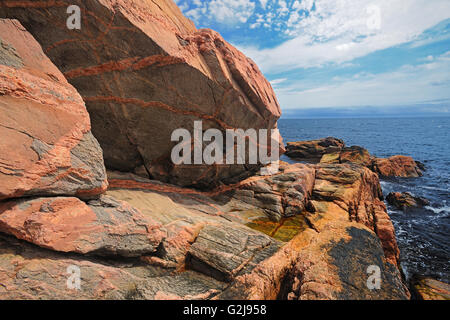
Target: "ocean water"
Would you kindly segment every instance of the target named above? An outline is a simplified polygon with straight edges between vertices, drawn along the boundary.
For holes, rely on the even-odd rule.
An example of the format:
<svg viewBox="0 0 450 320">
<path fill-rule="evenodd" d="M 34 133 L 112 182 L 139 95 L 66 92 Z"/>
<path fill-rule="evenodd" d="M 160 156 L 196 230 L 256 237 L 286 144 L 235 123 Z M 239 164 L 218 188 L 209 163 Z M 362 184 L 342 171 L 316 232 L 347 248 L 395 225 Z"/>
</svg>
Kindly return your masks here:
<svg viewBox="0 0 450 320">
<path fill-rule="evenodd" d="M 347 146 L 358 145 L 368 149 L 371 154 L 380 157 L 388 157 L 399 154 L 411 156 L 425 164 L 427 169 L 422 178 L 398 178 L 382 179 L 381 183 L 385 197 L 389 192 L 396 191 L 401 192 L 408 191 L 415 195 L 425 197 L 431 201 L 431 205 L 421 209 L 415 209 L 404 212 L 396 209 L 388 205 L 388 211 L 395 227 L 398 242 L 401 252 L 401 265 L 407 279 L 414 274 L 427 275 L 449 283 L 450 276 L 450 150 L 450 117 L 440 118 L 402 118 L 344 119 L 280 119 L 279 128 L 285 142 L 316 139 L 331 136 L 343 139 Z M 284 155 L 281 160 L 293 162 Z"/>
</svg>

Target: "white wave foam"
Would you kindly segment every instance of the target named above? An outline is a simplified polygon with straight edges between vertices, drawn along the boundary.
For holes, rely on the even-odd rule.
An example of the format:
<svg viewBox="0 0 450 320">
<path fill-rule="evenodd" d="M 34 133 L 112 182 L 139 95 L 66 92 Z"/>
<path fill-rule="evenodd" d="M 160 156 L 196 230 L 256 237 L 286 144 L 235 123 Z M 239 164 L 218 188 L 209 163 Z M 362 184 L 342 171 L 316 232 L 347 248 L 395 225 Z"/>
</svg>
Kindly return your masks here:
<svg viewBox="0 0 450 320">
<path fill-rule="evenodd" d="M 425 209 L 432 211 L 437 214 L 446 213 L 450 213 L 450 208 L 449 206 L 445 206 L 440 208 L 435 208 L 430 206 L 426 206 Z"/>
<path fill-rule="evenodd" d="M 437 191 L 450 192 L 450 190 L 449 189 L 445 189 L 433 187 L 427 186 L 418 186 L 418 187 L 430 190 Z"/>
</svg>

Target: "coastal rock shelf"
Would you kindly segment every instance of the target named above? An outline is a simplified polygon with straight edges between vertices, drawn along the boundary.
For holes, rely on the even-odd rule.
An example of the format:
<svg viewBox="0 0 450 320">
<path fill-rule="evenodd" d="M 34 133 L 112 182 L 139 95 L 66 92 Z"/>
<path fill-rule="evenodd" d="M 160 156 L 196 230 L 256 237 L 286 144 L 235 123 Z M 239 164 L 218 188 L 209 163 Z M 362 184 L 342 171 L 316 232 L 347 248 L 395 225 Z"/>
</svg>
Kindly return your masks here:
<svg viewBox="0 0 450 320">
<path fill-rule="evenodd" d="M 195 120 L 203 120 L 203 128 L 276 129 L 280 109 L 272 89 L 255 64 L 211 30 L 197 30 L 171 0 L 144 1 L 106 0 L 63 1 L 1 1 L 0 16 L 21 20 L 0 19 L 0 271 L 0 299 L 408 299 L 410 295 L 399 270 L 399 254 L 394 229 L 383 202 L 378 173 L 411 176 L 420 175 L 419 165 L 411 159 L 375 159 L 361 147 L 346 148 L 343 141 L 333 138 L 311 142 L 305 147 L 288 143 L 288 152 L 296 152 L 297 157 L 314 158 L 316 163 L 280 164 L 279 171 L 267 176 L 256 173 L 259 166 L 173 166 L 170 161 L 170 134 L 177 128 L 191 129 Z M 66 29 L 67 5 L 79 5 L 84 19 L 81 30 Z M 80 270 L 82 291 L 67 286 L 68 270 L 75 267 Z M 367 284 L 369 270 L 380 270 L 381 289 L 371 290 Z"/>
<path fill-rule="evenodd" d="M 418 177 L 422 176 L 425 169 L 424 165 L 418 161 L 414 161 L 411 157 L 398 155 L 387 158 L 378 158 L 373 156 L 365 149 L 359 146 L 346 147 L 343 140 L 331 137 L 316 140 L 292 142 L 287 142 L 286 155 L 299 161 L 327 163 L 357 163 L 367 167 L 383 177 Z"/>
<path fill-rule="evenodd" d="M 48 278 L 52 279 L 40 294 L 40 298 L 55 298 L 55 291 L 62 298 L 73 298 L 73 292 L 65 292 L 58 280 L 64 276 L 62 270 L 72 264 L 78 265 L 87 273 L 83 285 L 88 287 L 74 297 L 98 299 L 115 298 L 152 299 L 381 299 L 406 299 L 410 296 L 403 284 L 397 265 L 398 252 L 392 226 L 383 205 L 377 202 L 380 193 L 377 175 L 362 166 L 348 164 L 326 165 L 290 165 L 282 163 L 280 172 L 272 176 L 255 176 L 236 184 L 205 192 L 180 187 L 142 178 L 132 174 L 110 172 L 108 196 L 128 203 L 139 211 L 146 221 L 153 221 L 152 225 L 165 232 L 157 251 L 143 254 L 137 260 L 122 260 L 116 256 L 114 264 L 95 252 L 92 256 L 70 255 L 47 251 L 7 237 L 1 239 L 3 253 L 0 257 L 5 288 L 2 294 L 9 298 L 28 296 Z M 263 199 L 270 205 L 272 197 L 290 197 L 286 182 L 293 181 L 305 194 L 300 193 L 289 200 L 304 203 L 297 206 L 298 211 L 289 211 L 289 216 L 282 215 L 279 219 L 279 229 L 288 228 L 290 236 L 271 237 L 272 230 L 266 233 L 258 227 L 250 228 L 263 218 L 276 222 L 270 208 L 248 201 L 255 189 L 266 195 Z M 366 284 L 367 268 L 371 265 L 379 266 L 382 271 L 384 287 L 376 292 L 368 289 Z M 22 261 L 21 275 L 26 275 L 31 268 L 41 276 L 33 282 L 21 285 L 22 277 L 12 276 L 8 263 L 13 260 Z M 112 278 L 107 286 L 103 285 L 98 269 L 105 270 Z M 25 260 L 20 252 L 33 256 L 33 260 Z M 280 208 L 290 208 L 288 202 Z M 183 289 L 183 284 L 193 286 Z M 122 263 L 128 265 L 124 270 Z"/>
</svg>

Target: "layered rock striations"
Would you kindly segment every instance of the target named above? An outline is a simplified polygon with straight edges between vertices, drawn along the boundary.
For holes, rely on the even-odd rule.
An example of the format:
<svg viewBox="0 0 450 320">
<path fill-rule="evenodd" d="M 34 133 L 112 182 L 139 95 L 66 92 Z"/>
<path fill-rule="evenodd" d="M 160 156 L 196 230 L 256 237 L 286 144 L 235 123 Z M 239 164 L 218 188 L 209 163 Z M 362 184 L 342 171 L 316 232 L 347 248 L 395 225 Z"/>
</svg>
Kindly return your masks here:
<svg viewBox="0 0 450 320">
<path fill-rule="evenodd" d="M 48 56 L 83 97 L 91 117 L 93 132 L 103 148 L 106 166 L 115 170 L 140 173 L 150 177 L 184 186 L 213 186 L 223 182 L 232 182 L 249 176 L 249 166 L 242 165 L 230 167 L 226 165 L 210 166 L 190 165 L 174 166 L 170 159 L 172 147 L 178 142 L 171 142 L 171 136 L 174 129 L 185 128 L 192 133 L 194 121 L 203 121 L 203 129 L 216 128 L 223 132 L 227 129 L 274 129 L 280 114 L 280 108 L 271 86 L 261 73 L 256 64 L 228 43 L 216 32 L 207 29 L 197 30 L 192 22 L 184 17 L 172 0 L 145 1 L 135 0 L 131 6 L 129 1 L 105 0 L 62 0 L 57 2 L 39 1 L 1 1 L 0 6 L 0 16 L 19 19 L 27 29 L 39 42 Z M 81 29 L 69 30 L 66 23 L 69 16 L 66 11 L 69 5 L 78 5 L 81 9 Z"/>
<path fill-rule="evenodd" d="M 426 277 L 422 277 L 416 276 L 411 279 L 412 287 L 412 292 L 417 300 L 450 300 L 450 284 L 436 280 L 432 278 Z"/>
<path fill-rule="evenodd" d="M 89 116 L 82 99 L 75 89 L 69 84 L 61 73 L 44 54 L 38 44 L 17 20 L 0 20 L 0 182 L 0 200 L 24 196 L 72 195 L 88 197 L 98 195 L 106 190 L 107 184 L 105 168 L 103 163 L 102 150 L 91 132 Z"/>
<path fill-rule="evenodd" d="M 286 151 L 287 156 L 301 160 L 311 160 L 320 161 L 323 155 L 338 152 L 340 152 L 345 145 L 343 140 L 331 137 L 322 139 L 306 141 L 291 142 L 287 142 Z"/>
</svg>

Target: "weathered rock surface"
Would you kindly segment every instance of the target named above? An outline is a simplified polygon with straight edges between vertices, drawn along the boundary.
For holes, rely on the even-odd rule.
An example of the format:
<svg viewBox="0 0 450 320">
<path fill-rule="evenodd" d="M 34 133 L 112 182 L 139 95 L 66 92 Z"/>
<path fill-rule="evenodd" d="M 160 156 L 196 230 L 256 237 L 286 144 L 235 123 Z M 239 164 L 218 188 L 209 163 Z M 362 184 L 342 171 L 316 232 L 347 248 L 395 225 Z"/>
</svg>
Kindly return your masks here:
<svg viewBox="0 0 450 320">
<path fill-rule="evenodd" d="M 260 264 L 250 274 L 240 275 L 230 287 L 217 297 L 224 299 L 399 299 L 409 299 L 409 294 L 397 267 L 399 253 L 395 237 L 394 228 L 381 199 L 381 190 L 377 175 L 365 167 L 350 163 L 330 165 L 322 164 L 315 166 L 316 176 L 311 198 L 308 208 L 309 212 L 303 212 L 302 216 L 306 221 L 306 226 L 299 227 L 297 235 L 275 254 Z M 367 285 L 369 266 L 379 266 L 383 283 L 380 290 L 370 290 Z"/>
<path fill-rule="evenodd" d="M 190 270 L 179 274 L 174 274 L 169 270 L 153 266 L 137 261 L 113 261 L 88 258 L 84 256 L 58 253 L 43 249 L 0 234 L 0 299 L 46 299 L 55 300 L 90 299 L 94 300 L 103 299 L 117 299 L 121 300 L 128 299 L 208 299 L 220 292 L 226 284 L 204 275 Z M 79 268 L 81 278 L 79 291 L 74 287 L 75 283 L 69 280 L 75 267 Z"/>
<path fill-rule="evenodd" d="M 450 300 L 450 285 L 446 283 L 430 278 L 425 277 L 416 276 L 411 279 L 412 288 L 412 292 L 415 298 L 421 300 Z"/>
<path fill-rule="evenodd" d="M 341 150 L 339 157 L 339 163 L 354 163 L 371 168 L 373 160 L 372 157 L 368 151 L 368 150 L 358 146 L 354 146 L 350 147 L 346 147 Z"/>
<path fill-rule="evenodd" d="M 171 142 L 171 134 L 175 129 L 184 128 L 193 133 L 194 120 L 203 120 L 203 129 L 216 128 L 223 132 L 227 129 L 274 129 L 281 112 L 277 100 L 269 82 L 263 77 L 256 64 L 225 41 L 218 33 L 208 29 L 197 30 L 192 22 L 184 17 L 172 0 L 145 1 L 137 0 L 132 3 L 122 0 L 63 0 L 55 2 L 26 1 L 1 1 L 0 6 L 0 16 L 18 18 L 41 45 L 45 52 L 82 96 L 91 116 L 93 132 L 104 150 L 104 156 L 107 167 L 120 171 L 148 173 L 152 178 L 186 186 L 192 185 L 203 186 L 217 185 L 219 181 L 232 182 L 248 177 L 250 168 L 245 166 L 234 166 L 232 171 L 229 166 L 174 166 L 170 158 L 171 151 L 176 142 Z M 66 12 L 68 5 L 77 5 L 81 8 L 82 22 L 81 30 L 69 30 L 65 24 L 68 16 Z"/>
<path fill-rule="evenodd" d="M 251 270 L 266 258 L 269 257 L 280 248 L 280 244 L 272 240 L 268 237 L 258 232 L 247 231 L 237 228 L 207 225 L 201 230 L 196 240 L 189 249 L 190 261 L 188 262 L 190 267 L 220 280 L 229 280 L 234 278 L 237 274 L 245 272 L 245 269 Z M 260 252 L 264 253 L 262 256 Z"/>
<path fill-rule="evenodd" d="M 193 299 L 408 299 L 408 291 L 403 285 L 397 266 L 393 243 L 387 240 L 394 230 L 383 206 L 371 205 L 379 196 L 378 176 L 366 168 L 353 164 L 321 165 L 289 165 L 282 163 L 280 172 L 271 176 L 255 176 L 241 182 L 206 192 L 180 187 L 146 179 L 133 175 L 113 172 L 109 174 L 110 189 L 107 194 L 134 207 L 166 233 L 155 252 L 141 255 L 139 259 L 122 261 L 117 256 L 113 263 L 97 256 L 90 257 L 51 252 L 8 238 L 0 238 L 0 277 L 4 286 L 0 287 L 0 293 L 9 298 L 36 298 L 36 291 L 44 298 L 79 298 Z M 67 265 L 78 265 L 81 270 L 83 291 L 65 290 Z M 298 210 L 285 214 L 289 203 L 280 202 L 279 218 L 261 204 L 270 203 L 275 196 L 298 202 Z M 371 291 L 367 286 L 367 268 L 373 265 L 380 266 L 382 281 L 381 289 Z M 22 266 L 17 276 L 11 266 L 13 260 Z M 252 202 L 248 200 L 262 194 L 260 202 Z M 25 283 L 22 276 L 27 276 L 33 280 Z M 298 193 L 290 193 L 290 184 Z"/>
<path fill-rule="evenodd" d="M 287 142 L 286 151 L 287 156 L 301 160 L 312 160 L 319 161 L 323 155 L 338 152 L 340 152 L 345 145 L 343 140 L 331 137 L 326 138 L 322 139 L 307 141 L 291 142 Z"/>
<path fill-rule="evenodd" d="M 422 171 L 419 164 L 410 157 L 406 156 L 394 156 L 386 159 L 380 158 L 375 158 L 373 165 L 374 171 L 378 173 L 381 176 L 388 177 L 392 176 L 401 177 L 419 177 L 423 175 Z"/>
<path fill-rule="evenodd" d="M 348 219 L 363 224 L 375 232 L 381 241 L 387 261 L 395 265 L 398 265 L 399 255 L 399 251 L 396 240 L 394 227 L 389 217 L 385 206 L 382 200 L 382 191 L 379 182 L 378 176 L 370 170 L 364 167 L 351 163 L 338 165 L 323 164 L 319 165 L 316 174 L 316 181 L 313 192 L 313 200 L 311 204 L 312 209 L 315 213 L 311 217 L 310 222 L 320 231 L 320 222 L 326 221 L 330 211 L 341 212 L 342 215 L 348 215 Z M 314 222 L 317 218 L 319 222 Z"/>
<path fill-rule="evenodd" d="M 309 141 L 287 142 L 286 155 L 297 160 L 311 162 L 318 162 L 326 164 L 352 163 L 356 163 L 367 167 L 383 177 L 418 177 L 423 175 L 422 172 L 425 168 L 423 164 L 407 156 L 395 156 L 388 158 L 378 158 L 373 156 L 365 149 L 359 146 L 346 147 L 344 141 L 331 137 L 322 139 Z"/>
<path fill-rule="evenodd" d="M 422 197 L 417 197 L 408 192 L 401 193 L 397 192 L 390 192 L 386 198 L 387 202 L 392 205 L 399 209 L 404 210 L 409 209 L 407 208 L 421 207 L 429 205 L 430 203 L 428 200 Z"/>
<path fill-rule="evenodd" d="M 77 92 L 44 54 L 40 46 L 18 21 L 0 19 L 0 172 L 0 200 L 24 196 L 72 195 L 88 197 L 103 193 L 107 187 L 106 174 L 100 146 L 91 133 L 89 116 L 82 99 Z"/>
<path fill-rule="evenodd" d="M 18 200 L 0 203 L 0 232 L 11 234 L 18 238 L 48 249 L 63 252 L 74 252 L 83 254 L 116 255 L 127 257 L 135 257 L 155 252 L 165 235 L 159 224 L 144 216 L 138 211 L 125 202 L 115 200 L 111 197 L 103 196 L 97 200 L 90 201 L 88 205 L 76 198 L 61 197 L 53 198 L 42 198 Z"/>
</svg>

